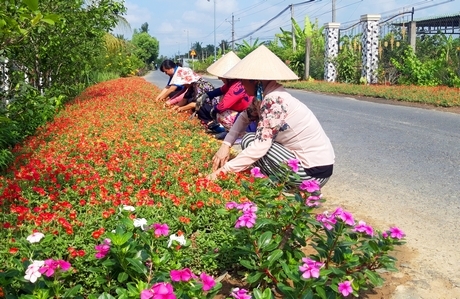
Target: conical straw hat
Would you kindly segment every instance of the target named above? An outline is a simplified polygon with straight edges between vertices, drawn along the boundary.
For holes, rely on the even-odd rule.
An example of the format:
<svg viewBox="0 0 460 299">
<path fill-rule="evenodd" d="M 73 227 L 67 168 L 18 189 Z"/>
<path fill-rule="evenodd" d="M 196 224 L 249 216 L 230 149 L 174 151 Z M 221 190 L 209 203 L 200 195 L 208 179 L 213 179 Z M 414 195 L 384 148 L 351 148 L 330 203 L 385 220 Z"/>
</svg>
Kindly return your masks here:
<svg viewBox="0 0 460 299">
<path fill-rule="evenodd" d="M 235 52 L 230 51 L 215 62 L 207 68 L 207 71 L 211 74 L 220 77 L 223 75 L 233 67 L 239 62 L 242 60 L 234 53 Z"/>
<path fill-rule="evenodd" d="M 225 74 L 220 77 L 224 78 L 231 79 L 268 80 L 299 80 L 298 76 L 282 61 L 272 52 L 265 46 L 261 45 L 255 50 L 249 54 Z"/>
</svg>

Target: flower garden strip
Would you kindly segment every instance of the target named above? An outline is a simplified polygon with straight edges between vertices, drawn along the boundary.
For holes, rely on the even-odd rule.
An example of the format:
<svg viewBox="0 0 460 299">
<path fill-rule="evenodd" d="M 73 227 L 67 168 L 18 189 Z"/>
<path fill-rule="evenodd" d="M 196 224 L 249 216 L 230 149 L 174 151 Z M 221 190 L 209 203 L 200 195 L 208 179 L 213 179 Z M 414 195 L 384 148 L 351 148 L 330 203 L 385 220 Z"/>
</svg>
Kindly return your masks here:
<svg viewBox="0 0 460 299">
<path fill-rule="evenodd" d="M 109 81 L 90 87 L 60 111 L 52 121 L 15 149 L 16 160 L 0 179 L 1 227 L 0 268 L 0 297 L 11 298 L 214 298 L 223 285 L 214 278 L 226 272 L 242 279 L 246 287 L 221 295 L 236 298 L 315 298 L 330 298 L 353 295 L 383 283 L 376 269 L 394 270 L 394 258 L 388 255 L 395 246 L 403 244 L 404 233 L 396 226 L 379 232 L 362 221 L 355 221 L 351 213 L 338 208 L 332 212 L 319 213 L 318 206 L 323 201 L 317 184 L 305 182 L 300 189 L 285 193 L 286 186 L 284 181 L 274 183 L 255 169 L 246 173 L 223 175 L 216 182 L 205 179 L 210 170 L 209 162 L 220 143 L 206 135 L 197 120 L 189 120 L 187 115 L 174 112 L 153 101 L 159 89 L 140 78 L 125 78 Z M 289 161 L 285 166 L 295 169 L 296 161 Z M 304 253 L 306 247 L 310 248 L 308 257 Z"/>
</svg>

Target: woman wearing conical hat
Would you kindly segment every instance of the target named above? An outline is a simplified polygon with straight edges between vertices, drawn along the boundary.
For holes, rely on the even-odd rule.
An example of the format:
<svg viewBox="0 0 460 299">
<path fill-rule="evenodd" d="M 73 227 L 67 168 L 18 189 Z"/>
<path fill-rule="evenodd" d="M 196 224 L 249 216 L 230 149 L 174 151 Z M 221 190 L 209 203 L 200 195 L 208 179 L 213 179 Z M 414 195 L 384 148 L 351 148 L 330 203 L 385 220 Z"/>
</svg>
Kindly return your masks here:
<svg viewBox="0 0 460 299">
<path fill-rule="evenodd" d="M 213 105 L 209 105 L 210 101 L 206 99 L 202 99 L 203 104 L 197 112 L 199 119 L 206 119 L 208 128 L 212 130 L 212 127 L 220 125 L 226 130 L 218 133 L 214 136 L 218 139 L 224 139 L 227 133 L 236 120 L 239 114 L 247 108 L 254 98 L 248 95 L 240 81 L 236 79 L 231 79 L 221 78 L 224 74 L 242 60 L 233 52 L 230 51 L 207 68 L 208 73 L 216 76 L 223 81 L 224 85 L 207 93 L 203 96 L 210 99 L 220 96 L 220 101 Z"/>
<path fill-rule="evenodd" d="M 220 172 L 238 172 L 257 166 L 264 175 L 285 178 L 287 169 L 283 165 L 290 161 L 298 161 L 298 168 L 296 172 L 300 177 L 300 181 L 293 176 L 291 183 L 299 185 L 306 180 L 315 180 L 322 186 L 328 181 L 333 172 L 333 166 L 335 159 L 334 151 L 330 141 L 316 117 L 308 107 L 290 94 L 275 80 L 298 80 L 297 76 L 273 53 L 269 49 L 262 45 L 252 52 L 221 77 L 235 79 L 240 79 L 247 93 L 255 97 L 251 104 L 238 118 L 226 136 L 220 148 L 213 158 L 213 173 L 207 177 L 214 180 Z M 230 148 L 252 120 L 257 121 L 257 128 L 255 133 L 246 133 L 241 142 L 242 151 L 233 159 L 229 160 Z"/>
</svg>

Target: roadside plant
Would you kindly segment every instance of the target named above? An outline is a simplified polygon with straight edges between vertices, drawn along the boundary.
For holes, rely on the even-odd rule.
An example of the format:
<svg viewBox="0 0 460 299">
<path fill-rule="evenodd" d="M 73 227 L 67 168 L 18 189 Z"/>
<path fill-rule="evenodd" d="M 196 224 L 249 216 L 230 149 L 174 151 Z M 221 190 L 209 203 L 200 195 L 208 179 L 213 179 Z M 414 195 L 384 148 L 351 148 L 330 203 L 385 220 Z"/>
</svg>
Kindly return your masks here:
<svg viewBox="0 0 460 299">
<path fill-rule="evenodd" d="M 363 221 L 356 221 L 351 213 L 339 207 L 331 212 L 324 211 L 318 212 L 322 201 L 319 184 L 315 181 L 303 181 L 296 191 L 286 186 L 288 174 L 284 180 L 276 181 L 272 178 L 260 178 L 257 171 L 253 171 L 254 185 L 248 187 L 252 192 L 249 201 L 240 203 L 230 202 L 226 204 L 227 211 L 221 213 L 231 213 L 235 222 L 235 234 L 240 243 L 237 250 L 240 254 L 239 264 L 244 268 L 244 277 L 255 298 L 271 298 L 275 295 L 285 298 L 335 298 L 352 294 L 357 297 L 360 291 L 382 285 L 383 279 L 377 270 L 396 271 L 394 258 L 388 254 L 397 246 L 404 243 L 404 234 L 397 226 L 384 231 L 377 231 Z M 288 160 L 287 166 L 294 171 L 293 162 Z"/>
<path fill-rule="evenodd" d="M 167 298 L 213 298 L 222 285 L 205 272 L 195 273 L 190 269 L 183 266 L 185 257 L 181 252 L 187 249 L 191 243 L 180 231 L 172 234 L 167 224 L 153 223 L 143 218 L 133 218 L 134 207 L 124 206 L 119 209 L 117 216 L 118 223 L 114 229 L 98 236 L 103 239 L 101 243 L 95 246 L 91 257 L 87 257 L 87 265 L 90 279 L 98 284 L 102 293 L 87 293 L 81 284 L 75 284 L 73 275 L 78 269 L 72 267 L 71 263 L 61 258 L 53 259 L 49 257 L 51 253 L 50 247 L 53 237 L 39 232 L 34 232 L 26 238 L 26 242 L 21 242 L 17 251 L 28 252 L 28 257 L 21 263 L 17 264 L 18 269 L 9 271 L 0 275 L 0 283 L 5 288 L 3 292 L 11 295 L 18 289 L 22 290 L 18 298 L 47 298 L 51 297 L 62 298 L 109 298 Z"/>
</svg>

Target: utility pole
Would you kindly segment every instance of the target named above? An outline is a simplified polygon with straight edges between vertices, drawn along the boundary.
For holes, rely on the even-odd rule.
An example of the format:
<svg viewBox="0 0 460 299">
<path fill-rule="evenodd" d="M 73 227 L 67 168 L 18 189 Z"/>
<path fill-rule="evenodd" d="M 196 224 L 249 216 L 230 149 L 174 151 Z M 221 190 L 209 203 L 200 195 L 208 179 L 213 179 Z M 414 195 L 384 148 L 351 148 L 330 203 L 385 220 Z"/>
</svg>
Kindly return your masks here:
<svg viewBox="0 0 460 299">
<path fill-rule="evenodd" d="M 235 21 L 234 16 L 232 12 L 232 21 L 230 22 L 232 25 L 232 51 L 234 51 L 234 47 L 235 35 L 234 27 Z M 238 19 L 236 21 L 239 21 L 239 17 Z"/>
<path fill-rule="evenodd" d="M 336 22 L 336 0 L 332 0 L 332 21 L 333 23 Z"/>
<path fill-rule="evenodd" d="M 292 50 L 295 51 L 296 47 L 295 31 L 294 26 L 293 20 L 294 18 L 294 7 L 292 3 L 290 6 L 291 14 L 291 18 L 292 30 L 291 28 L 292 34 Z"/>
</svg>

